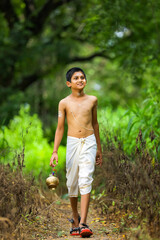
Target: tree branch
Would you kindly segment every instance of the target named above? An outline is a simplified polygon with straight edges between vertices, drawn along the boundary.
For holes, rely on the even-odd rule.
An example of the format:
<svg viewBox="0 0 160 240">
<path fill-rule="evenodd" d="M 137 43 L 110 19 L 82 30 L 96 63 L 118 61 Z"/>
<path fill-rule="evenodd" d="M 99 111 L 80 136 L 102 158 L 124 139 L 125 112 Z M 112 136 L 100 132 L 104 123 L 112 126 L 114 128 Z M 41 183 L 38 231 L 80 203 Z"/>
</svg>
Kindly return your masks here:
<svg viewBox="0 0 160 240">
<path fill-rule="evenodd" d="M 35 11 L 35 7 L 34 4 L 32 0 L 24 0 L 25 6 L 25 15 L 27 19 L 30 15 L 31 17 L 31 15 L 33 11 L 34 9 Z"/>
<path fill-rule="evenodd" d="M 24 77 L 22 82 L 13 86 L 13 89 L 16 89 L 24 91 L 26 89 L 33 83 L 37 81 L 40 77 L 38 74 L 35 73 L 26 77 Z"/>
<path fill-rule="evenodd" d="M 112 58 L 106 55 L 104 51 L 100 52 L 94 53 L 92 55 L 85 57 L 76 57 L 71 59 L 70 62 L 81 62 L 88 61 L 96 57 L 103 57 L 110 60 L 114 60 Z"/>
<path fill-rule="evenodd" d="M 48 0 L 44 5 L 43 7 L 36 16 L 32 15 L 29 20 L 30 20 L 33 25 L 32 27 L 27 27 L 33 32 L 35 33 L 33 34 L 38 34 L 40 33 L 47 18 L 51 12 L 60 6 L 66 3 L 73 1 L 74 0 L 61 0 L 57 1 L 53 0 Z"/>
<path fill-rule="evenodd" d="M 10 30 L 13 26 L 15 21 L 18 21 L 18 19 L 14 11 L 12 4 L 10 0 L 1 0 L 0 3 L 0 10 L 3 12 L 6 19 L 10 28 Z"/>
<path fill-rule="evenodd" d="M 15 87 L 12 88 L 24 91 L 32 84 L 38 80 L 38 79 L 42 76 L 36 73 L 33 74 L 28 76 L 22 79 L 24 80 L 20 83 L 13 86 Z M 109 57 L 104 54 L 104 52 L 100 52 L 98 53 L 99 52 L 95 53 L 87 57 L 76 57 L 70 60 L 69 63 L 74 62 L 79 62 L 88 61 L 96 57 L 102 57 L 106 58 L 110 60 L 111 60 L 113 59 Z M 43 73 L 42 75 L 44 76 L 45 74 Z"/>
</svg>

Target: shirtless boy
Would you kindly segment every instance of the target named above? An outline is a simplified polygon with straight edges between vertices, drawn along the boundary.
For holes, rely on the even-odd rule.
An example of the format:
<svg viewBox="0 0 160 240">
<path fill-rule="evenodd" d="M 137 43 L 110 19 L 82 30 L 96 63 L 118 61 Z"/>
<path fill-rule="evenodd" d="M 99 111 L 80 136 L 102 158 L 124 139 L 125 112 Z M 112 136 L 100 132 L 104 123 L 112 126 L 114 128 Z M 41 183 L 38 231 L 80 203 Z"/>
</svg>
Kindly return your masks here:
<svg viewBox="0 0 160 240">
<path fill-rule="evenodd" d="M 58 123 L 55 135 L 54 145 L 54 149 L 50 161 L 50 166 L 55 167 L 56 164 L 58 164 L 58 156 L 57 151 L 63 136 L 64 130 L 65 117 L 66 115 L 68 125 L 67 142 L 66 165 L 66 170 L 67 184 L 70 201 L 73 214 L 73 219 L 71 219 L 72 225 L 70 233 L 72 235 L 79 235 L 82 237 L 90 237 L 93 233 L 86 223 L 92 185 L 93 178 L 92 177 L 94 171 L 95 165 L 102 165 L 102 153 L 99 134 L 99 126 L 97 120 L 97 98 L 94 96 L 87 95 L 84 93 L 84 89 L 87 83 L 86 76 L 82 69 L 78 68 L 72 68 L 67 72 L 66 76 L 67 80 L 66 83 L 69 88 L 71 88 L 71 94 L 59 102 L 58 115 Z M 81 219 L 78 213 L 77 205 L 78 195 L 78 187 L 81 195 Z M 56 163 L 53 161 L 56 160 Z"/>
</svg>

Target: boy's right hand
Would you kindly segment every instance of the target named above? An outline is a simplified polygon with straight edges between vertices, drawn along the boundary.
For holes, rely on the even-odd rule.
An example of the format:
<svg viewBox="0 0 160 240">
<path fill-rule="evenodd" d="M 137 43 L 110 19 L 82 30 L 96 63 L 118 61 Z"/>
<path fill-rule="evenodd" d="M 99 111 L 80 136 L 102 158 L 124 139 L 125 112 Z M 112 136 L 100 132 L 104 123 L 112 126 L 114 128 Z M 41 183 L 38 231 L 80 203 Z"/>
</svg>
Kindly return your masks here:
<svg viewBox="0 0 160 240">
<path fill-rule="evenodd" d="M 50 165 L 51 167 L 55 167 L 58 163 L 58 154 L 57 153 L 53 153 L 50 160 Z M 56 159 L 56 163 L 54 165 L 53 161 L 55 161 Z"/>
</svg>

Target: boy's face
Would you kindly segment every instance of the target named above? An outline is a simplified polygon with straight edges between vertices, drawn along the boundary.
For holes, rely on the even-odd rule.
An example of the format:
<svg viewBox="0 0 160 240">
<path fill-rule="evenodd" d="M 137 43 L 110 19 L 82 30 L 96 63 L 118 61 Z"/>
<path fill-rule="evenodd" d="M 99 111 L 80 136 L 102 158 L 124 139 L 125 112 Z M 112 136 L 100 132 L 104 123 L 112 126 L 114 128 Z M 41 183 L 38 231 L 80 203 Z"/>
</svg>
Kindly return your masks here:
<svg viewBox="0 0 160 240">
<path fill-rule="evenodd" d="M 82 89 L 84 88 L 86 84 L 86 80 L 84 74 L 81 72 L 76 72 L 72 75 L 71 80 L 71 82 L 67 82 L 67 86 L 75 89 Z"/>
</svg>

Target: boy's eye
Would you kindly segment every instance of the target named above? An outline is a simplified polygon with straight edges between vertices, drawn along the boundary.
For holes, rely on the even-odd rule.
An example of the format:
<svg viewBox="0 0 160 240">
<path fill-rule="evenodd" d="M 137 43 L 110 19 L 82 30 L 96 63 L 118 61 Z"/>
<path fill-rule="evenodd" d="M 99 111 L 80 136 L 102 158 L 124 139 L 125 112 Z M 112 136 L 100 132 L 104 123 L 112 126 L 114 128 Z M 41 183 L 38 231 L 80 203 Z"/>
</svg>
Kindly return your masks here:
<svg viewBox="0 0 160 240">
<path fill-rule="evenodd" d="M 74 80 L 78 80 L 80 78 L 82 81 L 84 78 L 84 76 L 79 76 L 81 77 L 76 76 L 78 77 L 74 77 Z"/>
</svg>

